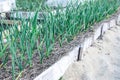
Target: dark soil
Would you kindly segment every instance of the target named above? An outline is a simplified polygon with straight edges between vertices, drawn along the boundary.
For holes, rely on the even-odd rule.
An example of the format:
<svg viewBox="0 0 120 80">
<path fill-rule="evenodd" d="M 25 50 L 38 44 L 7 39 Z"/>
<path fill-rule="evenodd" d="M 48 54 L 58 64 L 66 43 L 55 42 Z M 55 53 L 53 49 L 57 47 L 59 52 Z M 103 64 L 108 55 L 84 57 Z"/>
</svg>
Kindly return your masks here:
<svg viewBox="0 0 120 80">
<path fill-rule="evenodd" d="M 35 53 L 33 59 L 33 63 L 32 67 L 29 67 L 29 66 L 25 69 L 24 70 L 22 73 L 20 78 L 18 79 L 23 80 L 32 80 L 39 75 L 48 68 L 62 57 L 67 53 L 71 51 L 74 47 L 79 46 L 84 39 L 86 37 L 91 36 L 89 35 L 93 34 L 95 28 L 93 29 L 89 29 L 87 32 L 78 34 L 72 41 L 68 43 L 69 42 L 64 42 L 61 48 L 60 45 L 57 43 L 56 43 L 54 48 L 50 56 L 49 57 L 44 59 L 42 65 L 40 62 L 39 57 L 37 53 Z M 0 80 L 12 80 L 12 76 L 11 65 L 8 65 L 12 63 L 11 62 L 10 60 L 6 65 L 5 67 L 0 68 Z M 117 16 L 119 12 L 120 14 L 120 10 L 118 10 L 118 12 L 113 15 L 109 20 L 105 20 L 108 21 L 113 18 L 116 18 L 116 14 Z M 103 22 L 102 20 L 102 22 L 96 24 L 95 23 L 96 29 L 98 25 Z"/>
<path fill-rule="evenodd" d="M 79 45 L 81 43 L 82 37 L 80 36 L 78 36 L 74 38 L 70 43 L 66 42 L 63 43 L 62 47 L 60 47 L 60 46 L 57 42 L 50 56 L 49 57 L 44 59 L 42 64 L 40 63 L 39 56 L 37 53 L 34 54 L 33 59 L 33 63 L 32 67 L 29 67 L 29 66 L 25 69 L 24 70 L 22 74 L 20 79 L 23 80 L 32 80 L 37 76 L 48 68 L 50 67 L 48 66 L 50 66 L 63 57 L 66 53 L 71 51 L 74 47 Z M 8 64 L 11 64 L 11 61 L 9 61 L 6 65 L 6 67 L 2 67 L 0 70 L 0 80 L 5 80 L 3 79 L 8 80 L 12 80 L 11 66 Z"/>
</svg>

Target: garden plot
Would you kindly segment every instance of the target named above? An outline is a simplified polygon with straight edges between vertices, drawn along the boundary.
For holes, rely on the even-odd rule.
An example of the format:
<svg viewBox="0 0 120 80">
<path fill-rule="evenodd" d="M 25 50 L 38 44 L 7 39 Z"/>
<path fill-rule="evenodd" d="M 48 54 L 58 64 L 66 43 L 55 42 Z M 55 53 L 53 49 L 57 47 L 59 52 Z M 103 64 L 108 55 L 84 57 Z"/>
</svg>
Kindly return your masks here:
<svg viewBox="0 0 120 80">
<path fill-rule="evenodd" d="M 54 11 L 55 13 L 57 8 L 61 9 L 65 9 L 68 5 L 72 5 L 71 4 L 75 6 L 79 4 L 85 4 L 83 3 L 87 1 L 83 0 L 38 0 L 30 1 L 26 0 L 26 1 L 17 0 L 16 3 L 17 7 L 17 11 L 13 11 L 10 16 L 13 18 L 13 17 L 16 18 L 21 18 L 28 19 L 34 17 L 36 9 L 39 13 L 38 14 L 38 19 L 40 19 L 44 17 L 42 16 L 47 14 L 48 15 L 50 9 L 53 13 Z M 90 0 L 87 0 L 88 3 Z"/>
<path fill-rule="evenodd" d="M 97 23 L 104 19 L 111 17 L 109 16 L 111 15 L 117 11 L 120 4 L 119 0 L 108 1 L 98 0 L 100 1 L 90 2 L 86 2 L 85 4 L 79 5 L 75 5 L 78 7 L 72 7 L 74 6 L 70 5 L 63 11 L 60 9 L 56 9 L 56 14 L 54 14 L 50 11 L 48 11 L 48 15 L 44 15 L 44 19 L 40 22 L 37 20 L 38 14 L 37 10 L 33 18 L 28 19 L 30 20 L 23 19 L 19 19 L 21 24 L 20 29 L 19 29 L 17 24 L 13 25 L 12 24 L 12 28 L 8 29 L 9 35 L 8 33 L 4 33 L 4 29 L 2 27 L 0 30 L 1 30 L 0 34 L 0 71 L 2 71 L 0 75 L 0 79 L 25 79 L 30 80 L 35 79 L 51 79 L 47 76 L 47 72 L 42 72 L 47 69 L 49 69 L 46 71 L 53 71 L 51 74 L 53 79 L 51 80 L 55 80 L 57 79 L 62 75 L 69 65 L 67 65 L 68 62 L 70 64 L 76 60 L 77 60 L 78 49 L 81 44 L 82 41 L 88 36 L 89 36 L 89 32 L 92 33 L 92 31 L 94 35 L 94 28 L 97 27 L 92 25 L 96 23 Z M 55 76 L 53 75 L 55 74 L 57 69 L 53 70 L 54 66 L 55 64 L 55 66 L 60 65 L 61 71 L 58 72 L 61 73 Z M 91 45 L 92 41 L 91 35 L 90 38 L 85 40 L 87 42 L 83 43 L 86 45 L 85 48 L 86 50 L 89 46 L 87 44 Z M 8 42 L 7 41 L 4 45 L 3 39 L 1 39 L 1 38 L 2 33 L 5 36 Z M 66 61 L 64 62 L 66 65 L 64 65 L 65 68 L 62 67 L 62 61 L 66 60 L 68 59 L 72 61 Z M 41 77 L 37 77 L 40 73 L 44 74 L 46 74 Z M 104 26 L 103 24 L 100 30 L 97 28 L 99 32 L 103 29 L 107 29 L 102 27 Z M 97 37 L 94 38 L 96 39 L 102 34 L 97 34 Z M 75 52 L 73 51 L 73 55 L 71 51 L 75 48 Z M 49 67 L 54 63 L 53 68 Z M 105 4 L 109 2 L 112 4 L 108 5 L 110 4 Z M 69 54 L 69 57 L 65 55 Z M 76 48 L 74 47 L 79 46 Z M 56 63 L 54 62 L 59 61 Z M 70 52 L 71 54 L 68 53 Z M 67 57 L 62 57 L 65 56 Z"/>
</svg>

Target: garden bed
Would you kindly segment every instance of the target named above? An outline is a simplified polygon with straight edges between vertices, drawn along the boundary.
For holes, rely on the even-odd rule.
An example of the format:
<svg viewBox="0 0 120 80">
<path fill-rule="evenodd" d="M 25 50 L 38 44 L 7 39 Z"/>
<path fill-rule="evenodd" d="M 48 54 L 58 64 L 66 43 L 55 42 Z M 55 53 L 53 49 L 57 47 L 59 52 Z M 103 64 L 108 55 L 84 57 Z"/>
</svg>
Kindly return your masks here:
<svg viewBox="0 0 120 80">
<path fill-rule="evenodd" d="M 95 39 L 102 39 L 102 36 L 104 36 L 104 34 L 107 30 L 112 28 L 116 26 L 116 25 L 120 25 L 120 21 L 119 23 L 120 19 L 119 17 L 120 15 L 120 10 L 118 10 L 118 12 L 112 15 L 110 18 L 100 22 L 92 26 L 94 26 L 94 29 L 91 29 L 86 32 L 82 34 L 78 34 L 80 35 L 75 38 L 77 39 L 75 39 L 68 44 L 71 44 L 67 46 L 71 46 L 72 44 L 72 51 L 70 51 L 69 52 L 69 48 L 64 48 L 67 49 L 68 49 L 67 54 L 59 60 L 53 65 L 50 67 L 45 71 L 34 79 L 35 80 L 56 80 L 60 79 L 60 78 L 64 73 L 67 69 L 70 64 L 78 60 L 79 57 L 79 60 L 83 60 L 83 56 L 85 56 L 85 54 L 81 54 L 84 52 L 97 40 Z M 81 51 L 78 50 L 81 48 Z M 65 51 L 64 53 L 66 53 Z M 80 52 L 80 56 L 79 54 Z"/>
<path fill-rule="evenodd" d="M 4 46 L 3 50 L 2 48 L 1 50 L 7 54 L 9 54 L 11 55 L 7 55 L 7 63 L 5 61 L 5 63 L 2 67 L 2 64 L 0 70 L 1 76 L 0 74 L 0 79 L 6 79 L 11 80 L 13 75 L 13 79 L 17 79 L 32 80 L 41 73 L 47 69 L 49 69 L 46 71 L 49 71 L 51 65 L 54 64 L 53 66 L 57 64 L 55 63 L 58 62 L 67 57 L 68 54 L 71 55 L 71 54 L 68 53 L 71 52 L 75 48 L 76 51 L 72 53 L 73 57 L 72 55 L 71 60 L 66 62 L 70 62 L 68 65 L 66 64 L 62 64 L 67 66 L 69 65 L 72 61 L 77 60 L 79 51 L 78 50 L 81 44 L 84 44 L 83 51 L 87 49 L 86 48 L 90 46 L 93 41 L 95 40 L 110 27 L 108 22 L 110 22 L 110 21 L 114 23 L 116 22 L 115 19 L 116 17 L 114 16 L 113 18 L 100 22 L 100 21 L 109 17 L 106 17 L 116 12 L 118 8 L 118 6 L 115 6 L 115 9 L 112 9 L 108 10 L 110 6 L 106 6 L 105 9 L 106 10 L 103 16 L 97 15 L 92 18 L 89 16 L 85 17 L 84 14 L 81 13 L 80 15 L 77 14 L 78 12 L 72 14 L 71 12 L 75 11 L 68 8 L 70 14 L 65 15 L 58 12 L 55 16 L 50 13 L 52 15 L 48 16 L 45 17 L 50 20 L 45 20 L 46 25 L 44 23 L 42 27 L 40 23 L 39 27 L 41 28 L 45 28 L 44 27 L 46 28 L 42 30 L 41 34 L 37 36 L 32 33 L 38 34 L 36 30 L 40 29 L 39 28 L 34 27 L 38 25 L 37 23 L 36 25 L 36 15 L 35 18 L 31 20 L 31 25 L 30 23 L 28 27 L 27 20 L 25 24 L 23 20 L 23 23 L 21 24 L 26 26 L 21 26 L 21 31 L 19 35 L 20 36 L 16 36 L 15 34 L 19 33 L 19 31 L 17 32 L 15 32 L 17 27 L 13 28 L 11 34 L 10 34 L 12 37 L 8 38 L 11 42 L 8 41 L 8 44 Z M 30 52 L 26 52 L 24 53 L 27 55 L 23 56 L 27 59 L 23 59 L 24 61 L 18 62 L 23 58 L 15 57 L 17 56 L 15 55 L 20 56 L 19 52 L 23 49 L 19 50 L 19 47 L 22 47 L 15 43 L 17 43 L 21 44 L 23 48 L 25 46 L 25 51 L 29 51 L 30 50 L 29 47 L 31 48 L 28 44 L 29 43 L 32 47 L 32 42 L 31 40 L 35 41 L 33 53 L 32 57 L 31 54 L 26 54 L 26 53 L 32 53 Z M 44 56 L 47 56 L 43 58 L 41 56 L 44 54 L 40 54 L 39 56 L 39 50 L 37 49 L 36 48 L 36 41 L 37 39 L 39 44 L 39 36 L 41 36 L 42 39 L 40 44 L 42 44 L 43 41 L 46 41 L 47 42 L 43 45 L 42 46 L 43 48 L 41 49 L 41 45 L 40 48 L 39 47 L 40 51 L 43 49 L 46 49 L 42 51 L 44 52 L 45 51 L 46 52 Z M 27 38 L 25 39 L 21 39 L 21 36 L 25 34 L 21 34 L 25 31 L 24 30 L 32 35 L 30 35 L 25 36 Z M 57 27 L 53 27 L 57 29 L 54 35 L 54 39 L 52 41 L 53 35 L 54 34 L 51 34 L 51 29 L 53 29 L 53 30 L 52 33 L 54 30 L 51 25 L 56 26 L 57 24 Z M 27 65 L 26 64 L 25 69 L 20 65 L 18 65 L 22 63 L 22 66 L 26 61 Z M 51 73 L 53 80 L 57 79 L 58 77 L 56 78 L 53 75 L 54 74 L 55 76 L 55 73 Z M 21 41 L 25 41 L 28 43 L 25 45 L 19 42 Z M 91 18 L 91 20 L 89 21 L 85 19 L 89 18 L 87 17 Z M 42 35 L 45 31 L 45 34 L 49 34 L 51 35 Z M 46 78 L 47 76 L 44 77 L 43 78 L 42 80 L 46 80 Z M 51 20 L 57 20 L 57 22 L 56 23 Z M 3 56 L 2 60 L 4 61 L 4 59 L 6 56 Z M 63 71 L 60 76 L 58 72 L 59 77 L 65 72 Z M 6 49 L 6 46 L 8 46 L 9 43 L 9 48 Z M 92 27 L 93 23 L 94 25 L 96 22 L 97 24 Z M 76 18 L 72 17 L 76 15 L 77 16 Z M 46 33 L 47 31 L 48 29 L 50 32 Z M 52 46 L 53 44 L 52 42 L 54 42 L 54 47 Z M 96 14 L 91 14 L 91 16 L 95 15 Z M 46 36 L 45 39 L 46 40 L 44 40 L 44 36 Z M 19 51 L 15 51 L 18 50 L 15 48 L 18 48 Z M 97 9 L 92 8 L 93 6 L 91 8 L 95 10 Z M 79 16 L 82 14 L 84 16 Z M 51 52 L 51 47 L 53 48 Z M 87 8 L 85 10 L 87 13 L 88 11 L 86 11 Z M 59 17 L 59 16 L 63 16 L 64 17 Z M 30 41 L 27 39 L 31 39 Z M 20 53 L 24 55 L 22 52 Z M 83 8 L 83 13 L 84 11 L 84 9 Z M 62 25 L 60 24 L 65 23 Z M 30 36 L 31 37 L 28 37 L 26 36 Z M 85 3 L 84 7 L 86 5 Z M 71 14 L 72 18 L 70 16 Z M 92 20 L 93 20 L 92 22 L 90 21 Z M 80 27 L 80 28 L 78 27 L 79 25 Z M 63 31 L 63 33 L 60 32 Z M 78 46 L 77 47 L 77 48 L 74 47 Z M 66 57 L 62 57 L 65 56 L 67 56 Z M 39 63 L 43 62 L 42 63 L 42 64 Z M 17 73 L 16 74 L 16 75 L 13 74 Z M 48 79 L 50 77 L 49 75 Z M 75 9 L 77 8 L 72 8 Z M 81 19 L 78 18 L 80 17 Z M 68 18 L 67 20 L 65 19 Z M 97 19 L 100 18 L 102 19 Z M 60 21 L 63 20 L 62 22 Z M 80 22 L 78 21 L 81 20 Z M 100 23 L 98 24 L 99 21 Z M 33 30 L 36 29 L 35 31 Z M 34 31 L 33 33 L 31 32 Z M 96 35 L 91 35 L 94 34 Z M 61 37 L 56 37 L 59 36 Z M 59 40 L 62 39 L 64 40 Z M 17 46 L 18 46 L 18 47 L 14 47 Z M 31 61 L 33 62 L 28 62 Z M 40 79 L 39 77 L 38 80 Z M 30 27 L 30 31 L 29 29 Z M 102 29 L 102 33 L 101 31 Z M 13 36 L 12 35 L 13 34 L 14 34 Z M 54 41 L 55 39 L 55 43 Z M 49 50 L 50 48 L 50 52 Z M 10 49 L 10 53 L 9 51 Z M 12 63 L 12 67 L 11 65 Z"/>
</svg>

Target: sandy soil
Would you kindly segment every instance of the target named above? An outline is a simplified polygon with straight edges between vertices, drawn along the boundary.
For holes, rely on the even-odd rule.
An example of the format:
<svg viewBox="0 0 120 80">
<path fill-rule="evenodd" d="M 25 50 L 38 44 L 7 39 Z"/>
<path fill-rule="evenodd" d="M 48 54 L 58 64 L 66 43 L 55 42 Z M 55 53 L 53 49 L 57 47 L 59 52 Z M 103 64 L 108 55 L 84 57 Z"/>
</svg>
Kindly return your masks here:
<svg viewBox="0 0 120 80">
<path fill-rule="evenodd" d="M 88 49 L 86 52 L 84 52 L 85 55 L 82 61 L 76 62 L 74 63 L 68 68 L 63 77 L 62 80 L 120 80 L 120 61 L 119 63 L 120 59 L 120 27 L 116 26 L 117 27 L 113 28 L 112 29 L 107 31 L 104 35 L 103 40 L 98 40 L 89 48 Z"/>
</svg>

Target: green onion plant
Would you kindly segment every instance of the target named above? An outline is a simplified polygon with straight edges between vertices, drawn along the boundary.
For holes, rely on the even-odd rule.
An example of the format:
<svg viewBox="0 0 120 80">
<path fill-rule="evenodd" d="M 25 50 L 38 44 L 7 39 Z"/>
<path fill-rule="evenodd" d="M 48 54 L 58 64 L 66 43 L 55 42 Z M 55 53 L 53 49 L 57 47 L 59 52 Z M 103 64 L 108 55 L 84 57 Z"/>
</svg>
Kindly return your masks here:
<svg viewBox="0 0 120 80">
<path fill-rule="evenodd" d="M 40 59 L 40 63 L 42 63 L 44 58 L 49 57 L 50 54 L 53 49 L 56 42 L 57 42 L 60 44 L 60 48 L 65 41 L 69 42 L 74 39 L 75 36 L 82 32 L 84 32 L 88 30 L 94 23 L 97 23 L 104 19 L 109 17 L 112 14 L 116 12 L 120 5 L 120 0 L 89 0 L 91 1 L 86 1 L 83 3 L 79 3 L 77 2 L 74 4 L 67 5 L 65 9 L 57 8 L 54 14 L 52 11 L 48 10 L 47 15 L 45 14 L 43 14 L 45 19 L 40 22 L 37 21 L 38 13 L 38 11 L 36 11 L 36 13 L 34 17 L 27 20 L 23 19 L 20 19 L 21 23 L 20 25 L 20 29 L 18 28 L 18 24 L 12 25 L 13 26 L 6 25 L 8 29 L 4 29 L 1 24 L 0 27 L 0 61 L 2 61 L 2 63 L 6 64 L 8 60 L 11 60 L 12 72 L 13 80 L 15 80 L 16 76 L 16 74 L 20 72 L 26 68 L 28 66 L 32 67 L 32 63 L 33 56 L 34 54 L 38 54 Z M 26 6 L 24 5 L 25 8 L 22 9 L 26 9 L 24 10 L 31 8 L 32 10 L 34 5 L 35 6 L 35 4 L 33 4 L 32 1 L 30 0 L 31 2 L 30 2 L 29 2 L 31 6 Z M 22 6 L 21 2 L 25 2 L 23 1 L 18 0 L 16 1 L 21 4 L 17 6 Z M 6 43 L 4 43 L 3 36 L 3 34 L 7 41 Z M 36 49 L 38 51 L 35 53 Z M 20 70 L 15 70 L 18 68 Z M 3 31 L 7 30 L 6 31 L 6 32 Z"/>
</svg>

